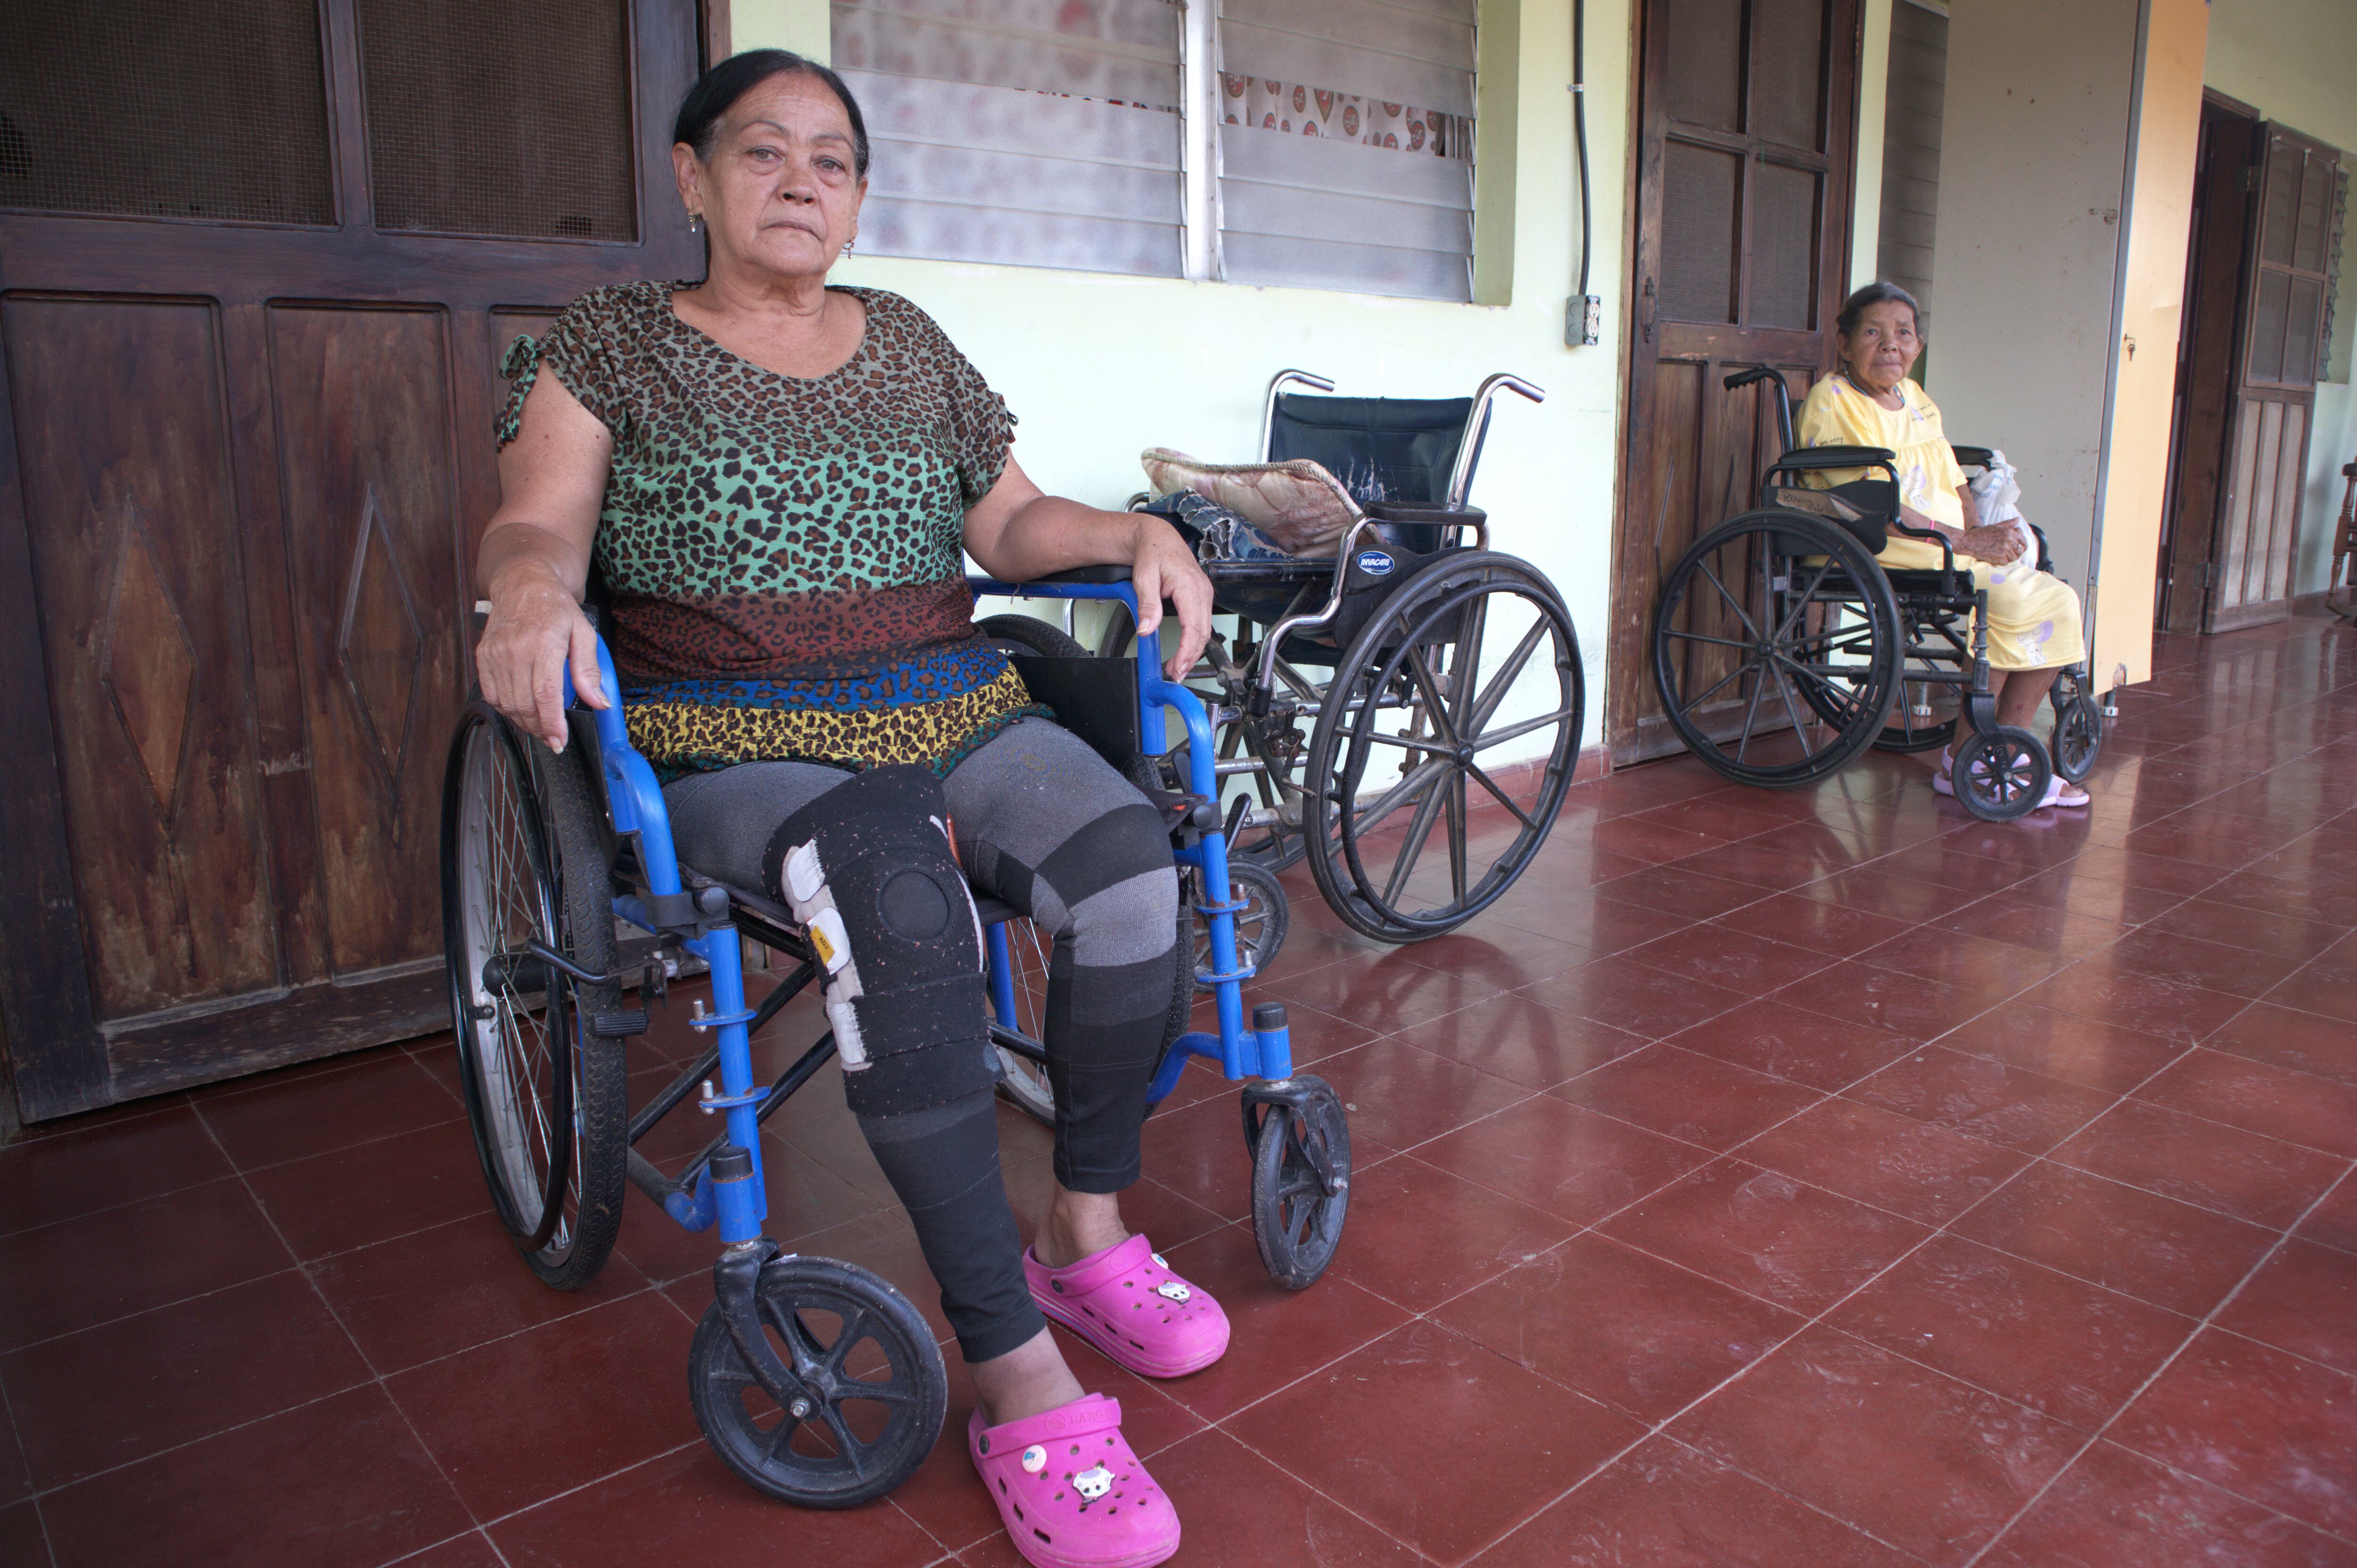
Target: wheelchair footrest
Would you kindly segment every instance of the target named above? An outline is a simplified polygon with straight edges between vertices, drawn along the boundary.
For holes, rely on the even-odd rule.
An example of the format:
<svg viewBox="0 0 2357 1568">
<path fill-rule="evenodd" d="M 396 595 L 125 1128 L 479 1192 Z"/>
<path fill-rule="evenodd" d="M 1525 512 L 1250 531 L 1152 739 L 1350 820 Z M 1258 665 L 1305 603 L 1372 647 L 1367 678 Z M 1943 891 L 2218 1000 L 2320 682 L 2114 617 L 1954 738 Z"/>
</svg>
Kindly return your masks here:
<svg viewBox="0 0 2357 1568">
<path fill-rule="evenodd" d="M 590 1030 L 593 1036 L 600 1038 L 621 1038 L 644 1034 L 650 1027 L 650 1014 L 643 1008 L 598 1011 L 591 1015 Z"/>
</svg>

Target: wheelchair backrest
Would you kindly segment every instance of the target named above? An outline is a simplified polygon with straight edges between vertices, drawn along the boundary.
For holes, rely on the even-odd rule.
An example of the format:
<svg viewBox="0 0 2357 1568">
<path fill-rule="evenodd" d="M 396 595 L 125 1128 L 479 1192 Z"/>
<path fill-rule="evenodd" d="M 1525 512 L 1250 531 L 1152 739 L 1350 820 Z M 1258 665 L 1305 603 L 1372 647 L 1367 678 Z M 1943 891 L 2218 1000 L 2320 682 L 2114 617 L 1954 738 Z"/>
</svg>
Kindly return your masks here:
<svg viewBox="0 0 2357 1568">
<path fill-rule="evenodd" d="M 1357 398 L 1285 393 L 1278 396 L 1270 427 L 1268 462 L 1306 456 L 1326 467 L 1361 507 L 1380 502 L 1437 505 L 1445 503 L 1473 403 L 1472 398 L 1428 399 Z M 1441 528 L 1412 526 L 1393 542 L 1410 550 L 1427 552 L 1439 547 Z"/>
<path fill-rule="evenodd" d="M 1278 396 L 1265 458 L 1273 462 L 1306 456 L 1326 467 L 1361 505 L 1383 501 L 1440 505 L 1445 499 L 1473 401 L 1469 398 L 1431 399 L 1352 398 L 1286 393 Z"/>
</svg>

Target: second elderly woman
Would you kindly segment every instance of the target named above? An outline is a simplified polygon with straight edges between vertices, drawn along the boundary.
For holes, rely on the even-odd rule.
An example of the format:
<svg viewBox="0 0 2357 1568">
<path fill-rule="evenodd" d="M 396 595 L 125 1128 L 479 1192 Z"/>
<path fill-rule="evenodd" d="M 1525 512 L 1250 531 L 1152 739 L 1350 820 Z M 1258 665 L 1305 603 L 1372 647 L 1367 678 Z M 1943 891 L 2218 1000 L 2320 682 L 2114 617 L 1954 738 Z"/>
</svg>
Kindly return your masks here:
<svg viewBox="0 0 2357 1568">
<path fill-rule="evenodd" d="M 526 731 L 562 749 L 561 673 L 569 659 L 586 703 L 606 706 L 580 603 L 593 564 L 612 598 L 608 628 L 634 744 L 659 771 L 682 859 L 727 882 L 780 890 L 781 823 L 823 821 L 857 777 L 880 769 L 941 801 L 966 875 L 1054 934 L 1044 1037 L 1056 1103 L 1055 1187 L 1025 1249 L 1001 1181 L 986 1048 L 908 1050 L 845 1074 L 846 1094 L 873 1154 L 908 1210 L 978 1394 L 968 1449 L 1020 1552 L 1047 1568 L 1145 1568 L 1178 1550 L 1178 1519 L 1121 1436 L 1118 1404 L 1082 1390 L 1048 1330 L 1052 1315 L 1128 1369 L 1157 1378 L 1200 1370 L 1225 1351 L 1227 1318 L 1123 1225 L 1117 1195 L 1139 1178 L 1141 1125 L 1176 977 L 1177 882 L 1161 817 L 1114 769 L 1032 704 L 1017 673 L 975 628 L 961 551 L 1005 581 L 1103 563 L 1130 566 L 1146 633 L 1170 600 L 1181 628 L 1172 677 L 1191 665 L 1208 635 L 1211 588 L 1177 533 L 1157 518 L 1107 512 L 1042 494 L 1012 457 L 1013 414 L 936 324 L 905 297 L 825 282 L 857 231 L 870 150 L 860 111 L 839 77 L 793 54 L 767 49 L 735 56 L 705 73 L 679 109 L 673 154 L 680 196 L 710 241 L 705 280 L 601 287 L 576 301 L 512 367 L 518 386 L 500 429 L 504 499 L 481 542 L 479 575 L 492 607 L 477 659 L 483 695 Z M 1060 1450 L 1082 1441 L 1124 1502 L 1100 1509 L 1037 1456 L 1051 1433 Z M 981 983 L 947 975 L 932 1014 L 981 1015 Z"/>
<path fill-rule="evenodd" d="M 1976 587 L 1986 590 L 1990 680 L 1999 725 L 2028 726 L 2062 669 L 2086 658 L 2079 597 L 2065 583 L 2038 569 L 2027 530 L 1985 526 L 1944 431 L 1939 409 L 1910 374 L 1924 345 L 1915 299 L 1897 285 L 1877 281 L 1850 295 L 1836 321 L 1840 370 L 1817 381 L 1808 392 L 1796 436 L 1802 446 L 1857 446 L 1886 448 L 1895 454 L 1904 523 L 1946 537 L 1959 563 L 1970 566 Z M 1943 564 L 1939 543 L 1894 532 L 1877 557 L 1887 569 L 1936 569 Z M 2040 806 L 2084 807 L 2091 797 L 2057 775 Z M 1953 749 L 1943 754 L 1932 787 L 1953 795 Z M 1857 474 L 1821 474 L 1812 482 L 1831 483 Z"/>
</svg>

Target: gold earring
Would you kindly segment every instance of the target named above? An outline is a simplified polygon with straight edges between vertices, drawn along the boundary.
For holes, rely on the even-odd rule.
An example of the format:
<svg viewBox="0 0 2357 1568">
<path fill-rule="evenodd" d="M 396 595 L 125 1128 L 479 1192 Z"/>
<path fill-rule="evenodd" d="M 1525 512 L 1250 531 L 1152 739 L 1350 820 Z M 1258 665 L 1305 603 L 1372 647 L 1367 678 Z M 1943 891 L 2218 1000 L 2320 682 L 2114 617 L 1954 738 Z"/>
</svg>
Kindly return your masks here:
<svg viewBox="0 0 2357 1568">
<path fill-rule="evenodd" d="M 688 218 L 688 225 L 691 235 L 699 234 L 703 230 L 703 219 L 701 213 L 689 213 Z"/>
</svg>

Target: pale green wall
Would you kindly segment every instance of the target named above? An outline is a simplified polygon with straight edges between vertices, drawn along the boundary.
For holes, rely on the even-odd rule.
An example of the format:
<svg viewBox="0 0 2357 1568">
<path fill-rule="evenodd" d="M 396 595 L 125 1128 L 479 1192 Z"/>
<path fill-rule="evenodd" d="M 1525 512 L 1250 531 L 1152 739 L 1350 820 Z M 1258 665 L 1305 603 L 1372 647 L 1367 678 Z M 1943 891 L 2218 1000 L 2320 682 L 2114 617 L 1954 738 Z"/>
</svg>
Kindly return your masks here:
<svg viewBox="0 0 2357 1568">
<path fill-rule="evenodd" d="M 2345 166 L 2357 157 L 2357 6 L 2349 0 L 2213 0 L 2204 84 L 2256 108 L 2265 117 L 2341 149 Z M 2357 458 L 2357 403 L 2345 360 L 2333 369 L 2337 381 L 2317 387 L 2307 487 L 2301 511 L 2302 543 L 2297 586 L 2304 594 L 2320 589 L 2330 566 L 2331 537 L 2342 491 L 2340 466 Z M 2344 314 L 2357 311 L 2357 242 L 2345 249 L 2339 307 Z"/>
<path fill-rule="evenodd" d="M 1544 405 L 1501 396 L 1472 499 L 1491 511 L 1497 545 L 1528 558 L 1553 577 L 1574 614 L 1588 666 L 1588 745 L 1600 726 L 1620 396 L 1631 27 L 1629 0 L 1590 0 L 1586 59 L 1596 242 L 1590 288 L 1606 299 L 1602 344 L 1567 349 L 1563 316 L 1577 267 L 1569 91 L 1571 45 L 1569 0 L 1484 0 L 1482 61 L 1515 61 L 1507 94 L 1492 76 L 1480 91 L 1485 112 L 1511 100 L 1512 125 L 1480 124 L 1480 178 L 1511 176 L 1512 222 L 1483 215 L 1481 237 L 1511 236 L 1505 305 L 1452 305 L 1324 292 L 859 256 L 845 258 L 834 279 L 902 292 L 934 315 L 1021 419 L 1017 456 L 1049 490 L 1112 508 L 1143 487 L 1138 451 L 1162 444 L 1215 461 L 1253 459 L 1265 385 L 1275 370 L 1296 366 L 1334 377 L 1343 393 L 1429 397 L 1469 393 L 1488 372 L 1511 370 L 1546 389 Z M 827 36 L 823 0 L 735 0 L 733 47 L 788 46 L 821 54 Z M 1497 287 L 1494 253 L 1480 267 L 1486 297 Z M 1510 135 L 1512 162 L 1495 155 Z"/>
</svg>

